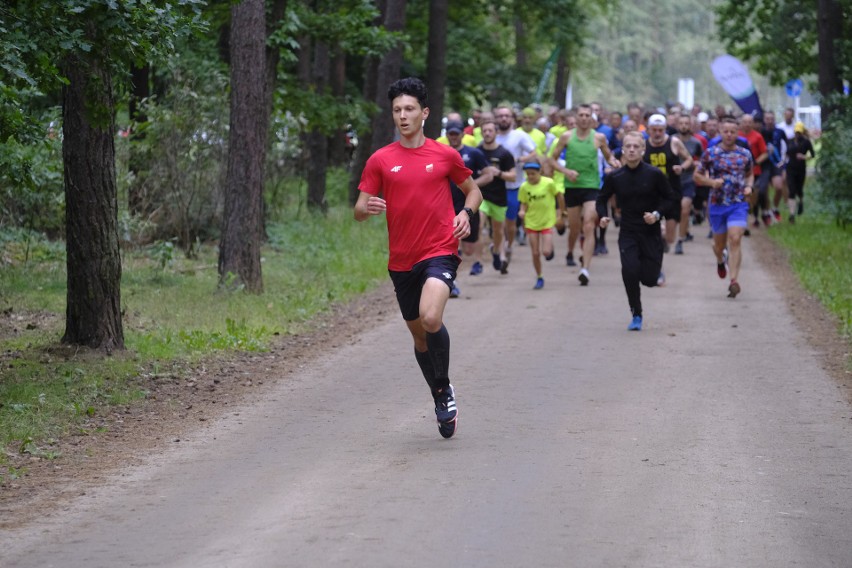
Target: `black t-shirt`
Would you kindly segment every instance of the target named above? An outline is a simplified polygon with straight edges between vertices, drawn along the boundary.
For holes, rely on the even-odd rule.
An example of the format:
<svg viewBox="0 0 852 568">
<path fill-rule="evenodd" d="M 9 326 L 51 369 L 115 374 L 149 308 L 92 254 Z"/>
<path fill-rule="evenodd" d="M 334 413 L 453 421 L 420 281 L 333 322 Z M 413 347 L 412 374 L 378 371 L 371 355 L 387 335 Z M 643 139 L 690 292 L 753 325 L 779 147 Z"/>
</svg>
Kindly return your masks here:
<svg viewBox="0 0 852 568">
<path fill-rule="evenodd" d="M 636 168 L 632 169 L 625 165 L 606 176 L 596 203 L 597 212 L 600 217 L 608 216 L 606 212 L 606 206 L 610 196 L 615 195 L 621 209 L 622 231 L 645 232 L 660 231 L 659 222 L 649 225 L 644 222 L 644 213 L 656 211 L 663 212 L 668 211 L 674 204 L 679 203 L 679 198 L 672 189 L 667 178 L 660 169 L 641 161 Z"/>
<path fill-rule="evenodd" d="M 806 171 L 806 160 L 802 160 L 797 157 L 797 154 L 814 155 L 814 150 L 811 141 L 807 138 L 801 137 L 796 137 L 788 141 L 787 149 L 787 153 L 789 160 L 787 168 L 796 172 L 801 173 Z"/>
<path fill-rule="evenodd" d="M 513 171 L 515 167 L 515 160 L 511 153 L 503 147 L 498 145 L 495 149 L 487 150 L 481 145 L 477 148 L 482 151 L 490 165 L 496 166 L 503 172 Z M 507 206 L 506 182 L 502 179 L 496 177 L 492 182 L 481 188 L 483 199 L 487 200 L 497 206 Z"/>
<path fill-rule="evenodd" d="M 471 176 L 474 180 L 481 175 L 483 169 L 489 165 L 488 161 L 480 149 L 464 145 L 458 150 L 465 164 L 472 172 Z M 458 214 L 464 207 L 466 197 L 463 191 L 450 181 L 453 199 L 455 213 Z"/>
<path fill-rule="evenodd" d="M 673 170 L 673 167 L 680 164 L 680 157 L 672 151 L 672 137 L 668 136 L 664 144 L 658 147 L 652 146 L 650 140 L 646 140 L 646 146 L 644 158 L 645 162 L 659 169 L 667 178 L 671 187 L 675 192 L 680 193 L 681 189 L 680 174 L 676 174 Z"/>
</svg>

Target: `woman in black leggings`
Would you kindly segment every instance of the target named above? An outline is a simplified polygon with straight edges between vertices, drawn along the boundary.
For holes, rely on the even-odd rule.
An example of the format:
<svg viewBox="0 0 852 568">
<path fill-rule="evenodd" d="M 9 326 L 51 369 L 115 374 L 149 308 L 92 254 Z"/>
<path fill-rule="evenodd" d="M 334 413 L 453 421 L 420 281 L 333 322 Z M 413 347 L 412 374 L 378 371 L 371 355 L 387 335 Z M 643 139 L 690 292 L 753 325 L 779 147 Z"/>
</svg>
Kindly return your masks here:
<svg viewBox="0 0 852 568">
<path fill-rule="evenodd" d="M 794 138 L 788 142 L 787 150 L 788 162 L 786 169 L 787 174 L 789 219 L 791 223 L 795 223 L 795 215 L 803 213 L 803 190 L 806 177 L 806 161 L 809 155 L 815 157 L 814 150 L 803 123 L 798 121 L 794 128 Z"/>
</svg>

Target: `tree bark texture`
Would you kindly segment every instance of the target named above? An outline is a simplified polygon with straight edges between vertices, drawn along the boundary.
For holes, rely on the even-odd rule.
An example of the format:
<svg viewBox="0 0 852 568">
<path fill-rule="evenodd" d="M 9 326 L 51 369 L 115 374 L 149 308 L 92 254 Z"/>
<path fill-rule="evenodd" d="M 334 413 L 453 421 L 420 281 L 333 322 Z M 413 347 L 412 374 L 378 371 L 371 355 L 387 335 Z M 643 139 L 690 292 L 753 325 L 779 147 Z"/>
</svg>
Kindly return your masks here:
<svg viewBox="0 0 852 568">
<path fill-rule="evenodd" d="M 231 8 L 231 31 L 230 42 L 231 74 L 230 127 L 225 206 L 218 267 L 221 285 L 232 287 L 243 285 L 248 292 L 259 293 L 263 292 L 260 251 L 263 234 L 263 185 L 268 126 L 268 114 L 265 59 L 266 35 L 264 0 L 244 0 Z"/>
<path fill-rule="evenodd" d="M 325 196 L 326 188 L 326 173 L 328 166 L 328 137 L 317 128 L 313 128 L 308 134 L 306 148 L 307 182 L 308 189 L 307 202 L 309 209 L 323 212 L 327 210 L 327 204 Z M 314 55 L 312 69 L 312 84 L 314 91 L 319 94 L 324 92 L 328 86 L 330 60 L 328 47 L 325 43 L 317 41 L 314 45 Z"/>
<path fill-rule="evenodd" d="M 359 182 L 367 160 L 372 153 L 393 141 L 394 135 L 394 126 L 390 111 L 390 103 L 387 99 L 387 91 L 391 83 L 398 78 L 402 60 L 402 50 L 397 46 L 377 61 L 368 64 L 364 91 L 365 99 L 374 101 L 378 107 L 378 112 L 373 116 L 369 130 L 363 134 L 359 133 L 359 143 L 350 175 L 349 199 L 352 206 L 357 200 Z M 401 31 L 405 25 L 406 0 L 392 0 L 388 2 L 377 2 L 382 13 L 382 24 L 389 31 Z"/>
<path fill-rule="evenodd" d="M 446 78 L 447 30 L 448 12 L 448 0 L 429 0 L 429 25 L 426 81 L 429 97 L 427 104 L 430 110 L 430 114 L 426 120 L 424 133 L 428 137 L 434 139 L 441 135 L 442 125 L 442 118 L 444 114 L 444 97 Z"/>
<path fill-rule="evenodd" d="M 115 124 L 114 118 L 115 104 L 112 88 L 112 79 L 107 67 L 91 55 L 85 58 L 72 56 L 64 62 L 64 71 L 69 82 L 63 89 L 63 157 L 66 207 L 67 293 L 66 328 L 61 342 L 111 351 L 124 348 L 123 327 L 121 317 L 120 287 L 122 270 L 117 225 L 117 193 L 114 144 Z"/>
<path fill-rule="evenodd" d="M 829 123 L 836 106 L 831 100 L 832 95 L 837 95 L 843 92 L 843 81 L 837 59 L 836 42 L 841 39 L 843 22 L 843 12 L 841 4 L 836 0 L 818 0 L 817 30 L 818 34 L 818 85 L 820 93 L 823 98 L 822 109 L 822 123 Z"/>
</svg>

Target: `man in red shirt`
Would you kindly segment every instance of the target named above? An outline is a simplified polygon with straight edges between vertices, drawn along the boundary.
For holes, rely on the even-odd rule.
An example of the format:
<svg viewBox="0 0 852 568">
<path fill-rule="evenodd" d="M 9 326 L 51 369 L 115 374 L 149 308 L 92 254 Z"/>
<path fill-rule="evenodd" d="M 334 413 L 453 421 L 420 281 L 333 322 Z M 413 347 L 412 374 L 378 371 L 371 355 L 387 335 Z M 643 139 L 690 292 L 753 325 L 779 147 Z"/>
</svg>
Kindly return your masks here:
<svg viewBox="0 0 852 568">
<path fill-rule="evenodd" d="M 747 139 L 754 161 L 753 172 L 756 191 L 752 192 L 749 198 L 750 207 L 755 218 L 753 226 L 758 228 L 760 217 L 759 209 L 762 205 L 764 212 L 764 223 L 769 226 L 772 216 L 768 206 L 767 193 L 769 180 L 763 175 L 761 165 L 768 159 L 768 150 L 765 140 L 760 132 L 754 129 L 754 117 L 750 114 L 744 114 L 740 119 L 740 135 Z"/>
<path fill-rule="evenodd" d="M 415 357 L 432 392 L 440 434 L 447 439 L 455 433 L 457 411 L 453 388 L 449 381 L 449 359 L 450 339 L 442 319 L 460 260 L 457 254 L 460 239 L 469 236 L 471 219 L 477 212 L 483 196 L 458 152 L 450 147 L 427 138 L 423 132 L 423 124 L 429 113 L 426 87 L 418 78 L 406 78 L 393 83 L 388 92 L 393 118 L 401 139 L 380 149 L 368 159 L 359 186 L 360 193 L 354 209 L 355 220 L 362 221 L 386 211 L 389 240 L 389 269 L 402 315 L 414 339 Z M 465 207 L 455 215 L 449 181 L 454 182 L 465 195 Z"/>
</svg>

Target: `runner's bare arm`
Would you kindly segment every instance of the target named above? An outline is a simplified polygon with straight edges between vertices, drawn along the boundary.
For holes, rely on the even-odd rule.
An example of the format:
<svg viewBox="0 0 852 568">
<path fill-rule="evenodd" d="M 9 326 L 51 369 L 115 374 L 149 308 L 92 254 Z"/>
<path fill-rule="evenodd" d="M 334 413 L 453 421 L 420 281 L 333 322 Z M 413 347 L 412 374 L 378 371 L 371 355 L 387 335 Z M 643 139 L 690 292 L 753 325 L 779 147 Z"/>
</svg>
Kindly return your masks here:
<svg viewBox="0 0 852 568">
<path fill-rule="evenodd" d="M 689 153 L 682 141 L 678 138 L 672 138 L 672 148 L 681 160 L 680 164 L 673 167 L 672 169 L 675 173 L 679 174 L 686 170 L 690 169 L 694 163 L 692 156 Z"/>
<path fill-rule="evenodd" d="M 616 168 L 620 167 L 621 163 L 613 156 L 609 148 L 607 139 L 605 135 L 601 133 L 596 133 L 595 136 L 596 144 L 603 154 L 606 161 L 611 167 Z"/>
<path fill-rule="evenodd" d="M 363 221 L 372 215 L 378 215 L 386 210 L 386 203 L 384 199 L 374 196 L 362 191 L 359 196 L 354 208 L 354 218 L 358 221 Z"/>
</svg>

